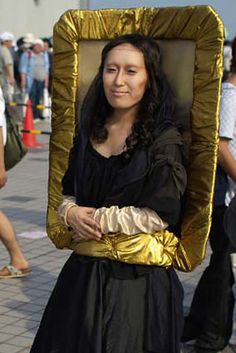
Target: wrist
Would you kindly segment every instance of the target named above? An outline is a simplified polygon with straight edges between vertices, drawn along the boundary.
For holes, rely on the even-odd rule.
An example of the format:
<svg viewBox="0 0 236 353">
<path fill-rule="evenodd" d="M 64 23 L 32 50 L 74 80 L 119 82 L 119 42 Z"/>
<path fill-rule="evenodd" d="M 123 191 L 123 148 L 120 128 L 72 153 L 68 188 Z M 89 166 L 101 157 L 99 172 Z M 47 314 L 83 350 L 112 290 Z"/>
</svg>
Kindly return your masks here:
<svg viewBox="0 0 236 353">
<path fill-rule="evenodd" d="M 69 204 L 68 205 L 65 210 L 64 217 L 64 224 L 69 227 L 70 225 L 68 219 L 69 217 L 70 219 L 70 216 L 72 208 L 79 207 L 75 204 L 71 204 L 73 203 Z"/>
</svg>

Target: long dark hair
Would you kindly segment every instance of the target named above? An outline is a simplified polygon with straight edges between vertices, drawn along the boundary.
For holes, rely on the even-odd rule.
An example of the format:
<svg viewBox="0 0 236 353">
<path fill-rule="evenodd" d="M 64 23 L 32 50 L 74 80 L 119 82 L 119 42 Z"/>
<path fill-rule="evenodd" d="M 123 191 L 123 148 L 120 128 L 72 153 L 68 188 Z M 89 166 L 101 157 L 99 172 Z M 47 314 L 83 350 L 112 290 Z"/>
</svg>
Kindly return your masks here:
<svg viewBox="0 0 236 353">
<path fill-rule="evenodd" d="M 134 148 L 134 146 L 146 146 L 152 143 L 155 130 L 168 120 L 172 120 L 172 117 L 174 108 L 172 94 L 166 78 L 161 67 L 161 58 L 159 46 L 155 40 L 138 34 L 128 34 L 116 38 L 110 41 L 103 49 L 101 57 L 101 62 L 98 73 L 89 88 L 81 109 L 81 125 L 86 129 L 88 136 L 99 144 L 105 141 L 108 135 L 105 125 L 113 110 L 107 100 L 104 92 L 102 79 L 105 61 L 109 52 L 115 47 L 122 44 L 130 44 L 142 52 L 144 56 L 145 65 L 148 75 L 149 85 L 139 105 L 137 116 L 130 135 L 126 140 L 126 145 L 128 151 Z"/>
</svg>

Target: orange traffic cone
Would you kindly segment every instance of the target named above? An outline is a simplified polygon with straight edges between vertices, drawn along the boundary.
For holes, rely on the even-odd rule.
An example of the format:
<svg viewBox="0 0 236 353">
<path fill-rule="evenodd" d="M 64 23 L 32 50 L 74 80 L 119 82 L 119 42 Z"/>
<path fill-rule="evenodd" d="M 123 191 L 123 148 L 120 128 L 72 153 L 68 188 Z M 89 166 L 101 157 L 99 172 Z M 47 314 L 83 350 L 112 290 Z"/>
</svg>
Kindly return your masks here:
<svg viewBox="0 0 236 353">
<path fill-rule="evenodd" d="M 28 99 L 27 102 L 26 111 L 24 121 L 24 130 L 34 130 L 33 113 L 32 108 L 32 104 L 30 99 Z M 35 135 L 31 133 L 26 133 L 24 132 L 22 137 L 22 141 L 26 147 L 33 148 L 39 148 L 43 146 L 43 144 L 38 142 Z"/>
</svg>

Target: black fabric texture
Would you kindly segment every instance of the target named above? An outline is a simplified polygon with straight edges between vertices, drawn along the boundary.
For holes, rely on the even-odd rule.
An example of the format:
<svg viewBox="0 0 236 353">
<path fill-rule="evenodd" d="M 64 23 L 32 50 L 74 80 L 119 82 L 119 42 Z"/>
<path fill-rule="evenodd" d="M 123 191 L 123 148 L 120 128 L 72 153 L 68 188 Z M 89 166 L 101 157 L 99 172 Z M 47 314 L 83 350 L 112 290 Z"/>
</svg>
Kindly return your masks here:
<svg viewBox="0 0 236 353">
<path fill-rule="evenodd" d="M 213 203 L 214 207 L 222 206 L 225 205 L 225 198 L 227 190 L 229 185 L 227 173 L 218 165 L 217 166 L 215 182 L 214 191 L 214 196 Z"/>
<path fill-rule="evenodd" d="M 236 252 L 236 196 L 234 196 L 234 197 L 230 203 L 230 204 L 225 213 L 224 220 L 225 231 L 230 240 L 232 245 L 233 245 L 233 252 Z"/>
<path fill-rule="evenodd" d="M 151 352 L 162 353 L 179 353 L 179 340 L 181 333 L 183 321 L 182 305 L 183 291 L 180 283 L 173 269 L 153 268 L 151 272 L 132 278 L 126 278 L 126 274 L 131 272 L 124 267 L 131 267 L 131 265 L 116 263 L 123 268 L 125 275 L 122 279 L 114 276 L 111 267 L 112 261 L 104 259 L 99 260 L 72 254 L 62 270 L 44 313 L 39 329 L 30 353 L 147 353 Z"/>
</svg>

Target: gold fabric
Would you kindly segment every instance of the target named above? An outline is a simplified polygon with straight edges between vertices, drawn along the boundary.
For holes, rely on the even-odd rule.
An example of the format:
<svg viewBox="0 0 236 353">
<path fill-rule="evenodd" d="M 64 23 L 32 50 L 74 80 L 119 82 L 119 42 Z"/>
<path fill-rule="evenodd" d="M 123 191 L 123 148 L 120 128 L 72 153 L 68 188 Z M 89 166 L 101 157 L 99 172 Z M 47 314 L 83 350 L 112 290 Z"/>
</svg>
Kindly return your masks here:
<svg viewBox="0 0 236 353">
<path fill-rule="evenodd" d="M 71 242 L 70 248 L 80 255 L 101 257 L 128 263 L 135 264 L 156 265 L 166 267 L 173 265 L 173 260 L 176 256 L 176 252 L 178 241 L 174 234 L 167 231 L 160 231 L 152 234 L 142 233 L 134 235 L 129 235 L 120 233 L 112 236 L 106 235 L 99 241 L 89 241 Z"/>
<path fill-rule="evenodd" d="M 69 151 L 71 147 L 77 121 L 77 112 L 80 102 L 80 91 L 82 96 L 86 90 L 86 85 L 80 87 L 83 82 L 81 78 L 87 82 L 91 79 L 89 71 L 80 71 L 80 59 L 86 58 L 86 41 L 91 41 L 90 54 L 95 63 L 99 61 L 97 54 L 97 44 L 125 33 L 137 32 L 141 34 L 154 37 L 162 46 L 164 68 L 177 98 L 178 113 L 176 115 L 185 129 L 190 127 L 190 131 L 186 131 L 187 141 L 190 145 L 190 155 L 188 167 L 188 181 L 180 241 L 170 233 L 166 231 L 144 236 L 151 239 L 149 245 L 158 243 L 152 239 L 163 239 L 164 250 L 171 253 L 168 244 L 174 243 L 177 250 L 173 258 L 178 268 L 184 271 L 190 271 L 204 259 L 207 238 L 211 222 L 212 202 L 217 150 L 220 89 L 223 66 L 222 54 L 224 37 L 224 29 L 220 18 L 210 6 L 188 6 L 190 7 L 162 8 L 113 9 L 109 10 L 83 11 L 71 10 L 65 13 L 54 27 L 53 89 L 52 106 L 52 132 L 50 142 L 50 154 L 47 231 L 49 236 L 58 248 L 70 247 L 71 241 L 71 234 L 60 222 L 57 215 L 57 209 L 62 199 L 61 190 L 61 180 L 67 167 Z M 127 244 L 127 249 L 144 248 L 143 234 L 136 243 Z M 109 239 L 103 253 L 114 252 Z M 180 56 L 173 55 L 172 50 L 182 47 Z M 148 265 L 148 248 L 146 252 L 142 250 L 143 257 Z M 183 71 L 179 70 L 182 62 L 188 63 Z M 85 245 L 95 251 L 94 243 Z M 118 244 L 124 244 L 125 240 L 121 237 Z M 174 45 L 168 45 L 172 41 Z M 85 80 L 87 73 L 89 78 Z M 160 266 L 162 261 L 160 255 Z"/>
<path fill-rule="evenodd" d="M 151 234 L 143 233 L 133 235 L 129 235 L 120 233 L 115 235 L 106 235 L 99 241 L 91 240 L 93 241 L 87 241 L 71 242 L 70 249 L 81 255 L 106 258 L 118 261 L 132 264 L 147 265 L 153 265 L 165 267 L 174 266 L 176 269 L 184 271 L 189 271 L 193 268 L 191 260 L 186 253 L 183 245 L 174 234 L 166 230 L 162 230 Z"/>
</svg>

